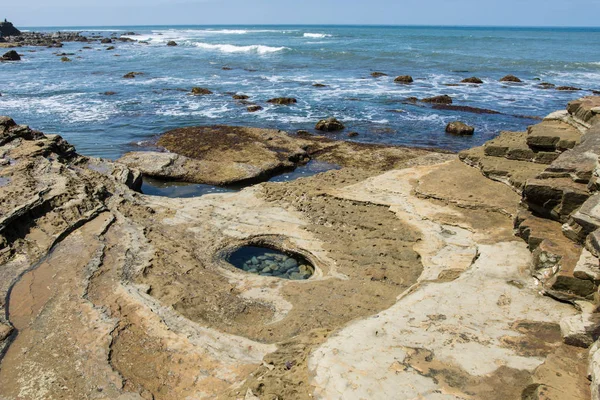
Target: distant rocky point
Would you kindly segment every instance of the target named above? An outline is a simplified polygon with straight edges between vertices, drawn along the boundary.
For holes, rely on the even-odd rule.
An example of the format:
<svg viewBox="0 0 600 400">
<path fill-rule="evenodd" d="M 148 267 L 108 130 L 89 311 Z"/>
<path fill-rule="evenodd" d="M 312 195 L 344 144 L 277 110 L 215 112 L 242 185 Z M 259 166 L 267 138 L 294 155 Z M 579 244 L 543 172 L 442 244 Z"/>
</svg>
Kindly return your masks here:
<svg viewBox="0 0 600 400">
<path fill-rule="evenodd" d="M 20 30 L 14 27 L 14 25 L 10 22 L 5 19 L 4 22 L 0 22 L 0 37 L 13 36 L 20 36 L 21 34 Z"/>
</svg>

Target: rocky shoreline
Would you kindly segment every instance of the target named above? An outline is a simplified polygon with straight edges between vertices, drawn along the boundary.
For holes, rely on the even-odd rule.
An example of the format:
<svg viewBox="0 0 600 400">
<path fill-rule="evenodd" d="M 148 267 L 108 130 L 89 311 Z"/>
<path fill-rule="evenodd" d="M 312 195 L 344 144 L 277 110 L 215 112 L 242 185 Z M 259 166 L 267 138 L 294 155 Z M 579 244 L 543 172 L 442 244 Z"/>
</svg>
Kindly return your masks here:
<svg viewBox="0 0 600 400">
<path fill-rule="evenodd" d="M 239 127 L 195 127 L 168 132 L 157 142 L 171 152 L 132 153 L 117 162 L 80 156 L 62 137 L 40 133 L 3 116 L 0 120 L 0 293 L 0 385 L 3 398 L 102 398 L 147 399 L 202 398 L 242 399 L 377 398 L 476 399 L 599 399 L 600 368 L 598 303 L 599 263 L 598 165 L 600 132 L 600 97 L 587 97 L 569 104 L 567 110 L 552 114 L 526 132 L 504 132 L 483 146 L 454 155 L 427 150 L 356 144 L 318 136 L 292 137 L 281 131 Z M 278 168 L 292 168 L 310 158 L 332 162 L 343 168 L 290 182 L 254 184 L 237 193 L 214 194 L 190 199 L 173 199 L 139 194 L 142 175 L 211 183 L 244 182 Z M 226 256 L 249 244 L 302 255 L 315 269 L 306 281 L 253 274 L 230 264 Z"/>
</svg>

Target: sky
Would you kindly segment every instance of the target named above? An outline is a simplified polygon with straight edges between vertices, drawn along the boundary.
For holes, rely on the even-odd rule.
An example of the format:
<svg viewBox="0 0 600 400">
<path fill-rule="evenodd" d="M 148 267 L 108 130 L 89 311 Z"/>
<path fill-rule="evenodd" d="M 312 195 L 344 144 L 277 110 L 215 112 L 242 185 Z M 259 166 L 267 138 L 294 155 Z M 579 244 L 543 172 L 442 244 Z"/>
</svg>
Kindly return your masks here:
<svg viewBox="0 0 600 400">
<path fill-rule="evenodd" d="M 159 0 L 105 0 L 101 1 L 79 0 L 23 0 L 6 2 L 0 9 L 0 18 L 6 18 L 18 27 L 59 26 L 173 25 L 250 24 L 373 24 L 396 25 L 465 25 L 488 26 L 577 26 L 600 27 L 600 0 L 347 0 L 177 0 L 173 1 Z"/>
</svg>

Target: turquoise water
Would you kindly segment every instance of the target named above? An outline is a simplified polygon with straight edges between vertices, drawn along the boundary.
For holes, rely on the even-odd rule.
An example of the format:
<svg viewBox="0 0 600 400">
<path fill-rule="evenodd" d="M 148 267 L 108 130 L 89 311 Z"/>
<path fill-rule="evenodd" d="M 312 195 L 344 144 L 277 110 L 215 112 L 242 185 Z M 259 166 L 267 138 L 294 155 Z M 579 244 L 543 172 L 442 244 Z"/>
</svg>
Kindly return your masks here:
<svg viewBox="0 0 600 400">
<path fill-rule="evenodd" d="M 138 34 L 129 37 L 150 43 L 116 43 L 113 52 L 99 43 L 66 43 L 62 49 L 20 48 L 24 60 L 19 63 L 0 63 L 0 113 L 45 132 L 61 134 L 86 155 L 116 158 L 128 151 L 142 149 L 164 131 L 182 126 L 212 124 L 234 124 L 283 129 L 292 132 L 301 129 L 311 130 L 320 118 L 334 116 L 346 123 L 347 130 L 332 136 L 345 139 L 348 131 L 359 132 L 350 140 L 458 150 L 480 144 L 504 130 L 522 130 L 550 112 L 564 108 L 567 102 L 600 89 L 600 29 L 325 26 L 179 26 L 175 27 L 25 28 L 36 31 L 73 30 L 108 36 L 132 31 Z M 494 115 L 433 109 L 422 104 L 406 104 L 404 100 L 412 96 L 422 98 L 441 94 L 449 94 L 457 105 L 490 109 L 502 113 Z M 453 120 L 462 120 L 476 127 L 474 137 L 455 137 L 444 133 L 445 124 Z M 247 94 L 265 109 L 256 113 L 248 113 L 245 106 L 231 98 L 231 93 Z M 564 92 L 536 87 L 541 81 L 587 89 L 579 92 Z M 299 103 L 288 107 L 267 104 L 266 100 L 277 96 L 295 96 Z M 208 96 L 190 96 L 186 93 L 193 85 L 209 88 L 215 94 Z M 485 82 L 481 85 L 446 86 L 475 75 Z M 497 79 L 511 73 L 523 79 L 523 84 L 501 84 Z M 412 85 L 394 84 L 393 77 L 410 74 L 416 79 Z M 72 53 L 70 63 L 62 63 L 56 52 Z M 122 79 L 123 74 L 132 71 L 145 72 L 134 79 Z M 369 75 L 379 70 L 390 75 L 376 80 Z M 180 46 L 166 47 L 168 40 L 175 40 Z M 112 97 L 100 94 L 107 91 L 117 92 Z M 315 88 L 314 83 L 326 84 L 325 88 Z"/>
</svg>

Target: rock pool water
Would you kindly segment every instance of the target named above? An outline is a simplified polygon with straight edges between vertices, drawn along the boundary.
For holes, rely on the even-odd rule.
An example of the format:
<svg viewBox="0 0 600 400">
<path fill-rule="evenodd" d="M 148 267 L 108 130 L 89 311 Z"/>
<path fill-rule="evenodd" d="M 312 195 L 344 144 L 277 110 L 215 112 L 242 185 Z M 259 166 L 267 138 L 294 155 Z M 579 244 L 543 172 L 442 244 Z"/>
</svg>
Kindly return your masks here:
<svg viewBox="0 0 600 400">
<path fill-rule="evenodd" d="M 263 276 L 268 276 L 294 280 L 304 280 L 310 278 L 314 272 L 314 268 L 304 257 L 297 255 L 291 255 L 275 250 L 268 248 L 253 246 L 243 246 L 230 255 L 228 261 L 235 267 L 250 273 L 254 273 Z"/>
<path fill-rule="evenodd" d="M 189 198 L 202 196 L 208 194 L 233 192 L 241 190 L 245 186 L 230 186 L 224 187 L 202 184 L 196 184 L 174 181 L 167 181 L 144 177 L 141 189 L 143 194 L 173 198 Z M 288 172 L 272 177 L 268 182 L 285 182 L 294 180 L 299 178 L 312 176 L 326 171 L 340 169 L 339 165 L 316 160 L 311 160 L 306 164 L 298 167 L 293 171 Z"/>
</svg>

